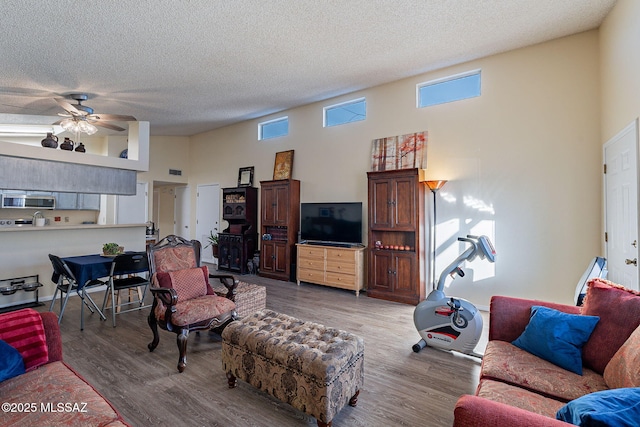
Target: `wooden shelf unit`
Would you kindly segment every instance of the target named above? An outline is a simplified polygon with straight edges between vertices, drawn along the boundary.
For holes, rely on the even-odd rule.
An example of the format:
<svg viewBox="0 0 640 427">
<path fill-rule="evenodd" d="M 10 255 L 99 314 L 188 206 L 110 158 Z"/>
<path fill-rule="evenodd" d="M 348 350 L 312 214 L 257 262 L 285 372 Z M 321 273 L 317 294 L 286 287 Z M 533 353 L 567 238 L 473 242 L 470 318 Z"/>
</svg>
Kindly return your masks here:
<svg viewBox="0 0 640 427">
<path fill-rule="evenodd" d="M 246 274 L 249 270 L 247 261 L 252 260 L 258 244 L 257 215 L 257 188 L 252 187 L 223 188 L 223 219 L 229 222 L 229 227 L 219 234 L 218 255 L 218 269 Z"/>
<path fill-rule="evenodd" d="M 389 171 L 368 172 L 368 234 L 369 256 L 367 296 L 416 305 L 425 298 L 426 261 L 428 257 L 424 235 L 425 173 L 424 169 L 405 169 Z M 380 242 L 382 248 L 376 247 L 376 242 Z"/>
<path fill-rule="evenodd" d="M 346 248 L 329 246 L 302 244 L 297 244 L 298 253 L 297 266 L 297 282 L 299 286 L 301 281 L 333 287 L 355 291 L 357 297 L 360 291 L 364 288 L 364 247 L 352 247 Z"/>
</svg>

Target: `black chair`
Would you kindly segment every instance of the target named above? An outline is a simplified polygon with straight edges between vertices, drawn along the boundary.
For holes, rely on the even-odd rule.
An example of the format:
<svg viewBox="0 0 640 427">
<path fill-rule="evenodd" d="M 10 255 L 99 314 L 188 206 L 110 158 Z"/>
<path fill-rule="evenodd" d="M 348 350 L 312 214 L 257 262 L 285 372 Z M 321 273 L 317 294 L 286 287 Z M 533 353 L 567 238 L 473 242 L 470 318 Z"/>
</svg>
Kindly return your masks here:
<svg viewBox="0 0 640 427">
<path fill-rule="evenodd" d="M 84 330 L 84 306 L 86 305 L 93 314 L 96 310 L 104 321 L 106 318 L 86 291 L 92 287 L 104 285 L 105 282 L 98 280 L 93 280 L 89 281 L 81 287 L 80 292 L 76 278 L 65 262 L 59 256 L 48 254 L 53 268 L 52 280 L 56 285 L 56 289 L 50 306 L 49 311 L 53 311 L 57 295 L 60 291 L 60 313 L 58 319 L 59 325 L 62 320 L 67 303 L 71 292 L 75 290 L 82 300 L 81 309 L 81 325 L 80 329 Z"/>
<path fill-rule="evenodd" d="M 104 312 L 108 297 L 110 294 L 113 327 L 116 327 L 116 314 L 120 314 L 145 308 L 151 307 L 151 304 L 144 306 L 144 300 L 147 289 L 151 282 L 146 278 L 133 273 L 143 273 L 147 276 L 149 268 L 147 256 L 145 252 L 132 252 L 119 255 L 115 257 L 111 267 L 109 279 L 102 306 L 102 311 Z M 116 294 L 123 290 L 130 290 L 134 288 L 138 291 L 141 286 L 143 290 L 136 301 L 116 302 Z M 135 307 L 122 310 L 121 307 L 125 307 L 135 305 Z"/>
</svg>

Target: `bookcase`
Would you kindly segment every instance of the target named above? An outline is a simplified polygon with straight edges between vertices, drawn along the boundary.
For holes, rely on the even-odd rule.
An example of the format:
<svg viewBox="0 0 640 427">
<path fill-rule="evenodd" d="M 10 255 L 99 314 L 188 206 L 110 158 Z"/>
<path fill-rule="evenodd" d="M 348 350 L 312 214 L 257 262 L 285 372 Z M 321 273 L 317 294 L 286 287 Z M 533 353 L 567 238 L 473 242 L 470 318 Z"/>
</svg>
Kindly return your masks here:
<svg viewBox="0 0 640 427">
<path fill-rule="evenodd" d="M 229 226 L 219 234 L 219 242 L 218 269 L 244 274 L 248 272 L 248 261 L 252 259 L 257 249 L 258 242 L 257 223 L 257 188 L 252 187 L 223 188 L 223 219 L 229 222 Z"/>
</svg>

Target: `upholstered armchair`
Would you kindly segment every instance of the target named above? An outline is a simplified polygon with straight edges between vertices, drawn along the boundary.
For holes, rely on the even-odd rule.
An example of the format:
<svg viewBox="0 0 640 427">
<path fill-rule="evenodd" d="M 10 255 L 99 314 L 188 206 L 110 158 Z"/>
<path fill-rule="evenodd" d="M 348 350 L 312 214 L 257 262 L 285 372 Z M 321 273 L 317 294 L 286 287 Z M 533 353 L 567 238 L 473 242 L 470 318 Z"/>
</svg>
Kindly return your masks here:
<svg viewBox="0 0 640 427">
<path fill-rule="evenodd" d="M 186 366 L 187 339 L 190 332 L 214 328 L 217 332 L 221 332 L 226 325 L 237 318 L 235 300 L 237 282 L 232 275 L 209 274 L 207 266 L 200 266 L 201 243 L 196 240 L 189 241 L 179 236 L 169 235 L 156 244 L 147 247 L 151 280 L 150 290 L 154 298 L 148 320 L 153 336 L 153 341 L 147 345 L 152 352 L 159 343 L 158 327 L 177 334 L 177 343 L 179 352 L 178 371 L 183 372 Z M 209 283 L 209 278 L 219 280 L 228 290 L 225 297 L 217 295 Z"/>
</svg>

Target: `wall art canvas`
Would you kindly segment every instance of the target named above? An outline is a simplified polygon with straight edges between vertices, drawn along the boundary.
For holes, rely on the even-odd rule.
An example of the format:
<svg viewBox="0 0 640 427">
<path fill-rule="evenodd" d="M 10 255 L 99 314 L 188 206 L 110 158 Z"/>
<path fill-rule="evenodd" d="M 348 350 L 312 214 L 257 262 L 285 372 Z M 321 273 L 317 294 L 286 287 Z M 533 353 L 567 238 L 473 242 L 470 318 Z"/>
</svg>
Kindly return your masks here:
<svg viewBox="0 0 640 427">
<path fill-rule="evenodd" d="M 428 131 L 377 139 L 373 140 L 372 149 L 372 171 L 377 171 L 418 168 L 422 169 L 426 168 L 426 152 Z"/>
<path fill-rule="evenodd" d="M 294 150 L 287 151 L 281 152 L 276 153 L 276 155 L 274 167 L 273 180 L 291 179 L 291 175 L 292 171 Z"/>
</svg>

